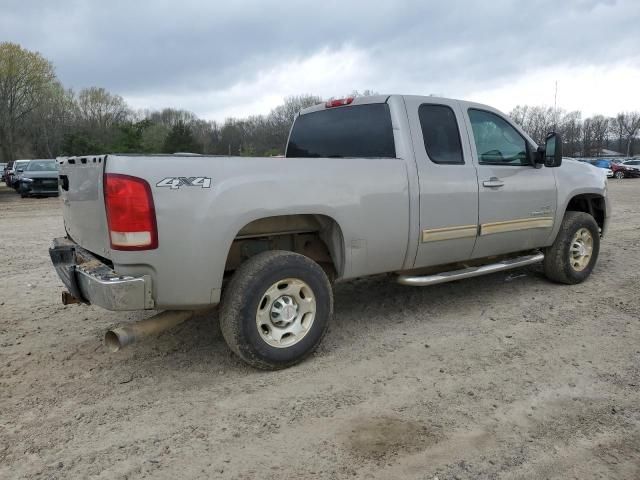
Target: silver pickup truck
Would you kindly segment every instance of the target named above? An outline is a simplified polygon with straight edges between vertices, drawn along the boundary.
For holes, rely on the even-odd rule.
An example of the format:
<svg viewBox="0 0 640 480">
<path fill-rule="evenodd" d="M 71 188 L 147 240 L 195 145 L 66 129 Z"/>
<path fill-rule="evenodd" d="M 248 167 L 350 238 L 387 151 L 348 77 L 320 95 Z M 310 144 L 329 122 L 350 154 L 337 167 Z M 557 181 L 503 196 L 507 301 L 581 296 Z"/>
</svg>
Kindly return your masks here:
<svg viewBox="0 0 640 480">
<path fill-rule="evenodd" d="M 102 155 L 59 159 L 59 185 L 67 237 L 54 240 L 50 256 L 67 289 L 63 301 L 90 303 L 111 310 L 168 310 L 137 329 L 131 326 L 108 332 L 106 339 L 114 349 L 139 335 L 171 326 L 198 310 L 221 303 L 219 314 L 222 332 L 231 350 L 253 366 L 272 369 L 290 366 L 312 353 L 325 333 L 333 312 L 332 282 L 389 272 L 402 285 L 425 286 L 542 262 L 546 276 L 557 283 L 574 284 L 585 280 L 594 268 L 609 215 L 606 178 L 598 168 L 572 161 L 562 162 L 561 139 L 552 132 L 540 147 L 504 114 L 485 105 L 443 98 L 393 95 L 336 99 L 301 111 L 293 124 L 284 158 L 264 158 L 182 155 Z"/>
</svg>

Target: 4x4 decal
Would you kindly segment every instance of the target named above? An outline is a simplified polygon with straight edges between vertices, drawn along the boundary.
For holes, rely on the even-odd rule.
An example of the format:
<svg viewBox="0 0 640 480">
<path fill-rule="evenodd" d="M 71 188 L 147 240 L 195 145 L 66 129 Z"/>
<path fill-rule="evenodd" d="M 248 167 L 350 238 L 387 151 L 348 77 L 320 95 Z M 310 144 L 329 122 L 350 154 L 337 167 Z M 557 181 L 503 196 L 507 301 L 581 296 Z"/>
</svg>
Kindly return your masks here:
<svg viewBox="0 0 640 480">
<path fill-rule="evenodd" d="M 155 185 L 158 187 L 168 187 L 172 189 L 178 189 L 183 186 L 189 187 L 193 187 L 210 188 L 211 184 L 211 178 L 207 177 L 167 177 L 160 181 Z"/>
</svg>

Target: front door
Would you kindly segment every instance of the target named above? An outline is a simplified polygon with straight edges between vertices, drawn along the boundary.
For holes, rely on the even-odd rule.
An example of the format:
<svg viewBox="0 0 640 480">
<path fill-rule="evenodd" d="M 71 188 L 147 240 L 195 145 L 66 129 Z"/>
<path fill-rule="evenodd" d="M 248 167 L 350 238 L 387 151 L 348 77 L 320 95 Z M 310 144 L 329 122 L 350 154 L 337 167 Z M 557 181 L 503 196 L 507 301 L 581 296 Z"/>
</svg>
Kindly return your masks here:
<svg viewBox="0 0 640 480">
<path fill-rule="evenodd" d="M 555 177 L 551 168 L 536 168 L 532 165 L 530 151 L 533 147 L 512 124 L 496 112 L 481 109 L 471 108 L 466 111 L 474 159 L 477 167 L 479 188 L 479 234 L 471 257 L 478 258 L 526 250 L 546 246 L 552 229 L 557 206 Z"/>
</svg>

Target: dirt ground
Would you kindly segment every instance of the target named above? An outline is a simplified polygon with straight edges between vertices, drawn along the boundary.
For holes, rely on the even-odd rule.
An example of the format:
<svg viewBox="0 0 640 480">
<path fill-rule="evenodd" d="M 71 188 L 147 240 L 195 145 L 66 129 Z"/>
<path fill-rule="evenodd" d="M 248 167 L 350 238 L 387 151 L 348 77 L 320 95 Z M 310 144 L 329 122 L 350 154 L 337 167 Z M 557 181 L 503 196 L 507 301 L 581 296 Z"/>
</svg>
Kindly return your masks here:
<svg viewBox="0 0 640 480">
<path fill-rule="evenodd" d="M 595 272 L 587 282 L 576 286 L 558 286 L 545 281 L 537 267 L 426 288 L 402 287 L 385 276 L 336 285 L 335 320 L 318 352 L 302 364 L 281 372 L 254 371 L 235 358 L 223 342 L 215 316 L 195 320 L 149 341 L 112 355 L 101 345 L 105 329 L 151 313 L 116 313 L 79 305 L 63 306 L 59 301 L 62 285 L 50 264 L 47 249 L 51 238 L 64 235 L 58 199 L 22 199 L 3 187 L 0 194 L 0 478 L 64 478 L 397 479 L 533 478 L 540 479 L 640 479 L 640 180 L 609 181 L 615 211 Z"/>
</svg>

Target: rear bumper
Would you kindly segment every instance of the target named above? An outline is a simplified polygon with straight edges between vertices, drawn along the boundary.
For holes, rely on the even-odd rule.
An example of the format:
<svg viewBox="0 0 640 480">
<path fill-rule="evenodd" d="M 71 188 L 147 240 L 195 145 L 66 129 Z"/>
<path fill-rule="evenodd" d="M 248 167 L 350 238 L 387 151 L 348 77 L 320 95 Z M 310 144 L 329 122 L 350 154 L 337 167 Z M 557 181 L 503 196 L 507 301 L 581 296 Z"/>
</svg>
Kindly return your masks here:
<svg viewBox="0 0 640 480">
<path fill-rule="evenodd" d="M 152 309 L 155 305 L 152 297 L 151 278 L 147 275 L 139 277 L 118 274 L 96 257 L 67 238 L 55 238 L 49 251 L 50 256 L 57 273 L 72 296 L 85 303 L 94 304 L 106 309 L 115 311 Z"/>
</svg>

